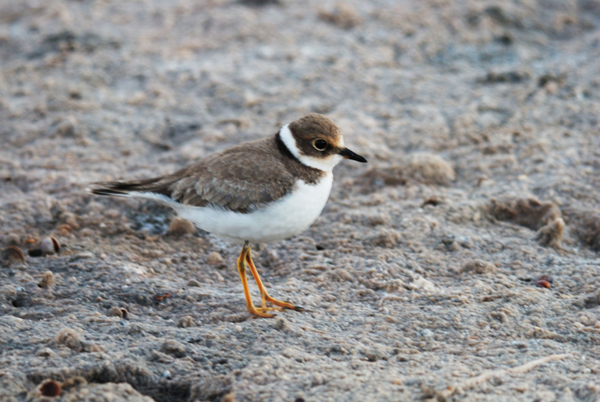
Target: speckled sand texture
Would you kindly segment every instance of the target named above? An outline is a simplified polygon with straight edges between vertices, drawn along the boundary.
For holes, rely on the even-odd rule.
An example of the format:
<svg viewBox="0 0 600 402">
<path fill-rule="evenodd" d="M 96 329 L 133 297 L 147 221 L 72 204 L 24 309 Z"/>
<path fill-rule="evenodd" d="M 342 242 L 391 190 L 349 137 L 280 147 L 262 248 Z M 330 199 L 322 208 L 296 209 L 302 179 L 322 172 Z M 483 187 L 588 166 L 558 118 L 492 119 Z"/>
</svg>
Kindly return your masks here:
<svg viewBox="0 0 600 402">
<path fill-rule="evenodd" d="M 406 401 L 596 401 L 600 393 L 600 0 L 393 1 L 191 0 L 164 1 L 0 0 L 0 251 L 12 246 L 24 251 L 24 264 L 15 248 L 3 253 L 0 263 L 0 401 Z M 89 181 L 149 177 L 168 173 L 211 153 L 240 142 L 274 134 L 280 126 L 310 112 L 325 113 L 341 126 L 347 146 L 370 160 L 367 166 L 347 161 L 338 166 L 330 200 L 319 220 L 305 233 L 288 241 L 254 246 L 254 258 L 272 295 L 305 306 L 304 312 L 285 311 L 273 319 L 252 319 L 246 311 L 235 262 L 240 250 L 175 219 L 172 211 L 151 202 L 93 197 L 83 190 Z M 53 255 L 54 247 L 50 235 L 63 246 Z"/>
</svg>

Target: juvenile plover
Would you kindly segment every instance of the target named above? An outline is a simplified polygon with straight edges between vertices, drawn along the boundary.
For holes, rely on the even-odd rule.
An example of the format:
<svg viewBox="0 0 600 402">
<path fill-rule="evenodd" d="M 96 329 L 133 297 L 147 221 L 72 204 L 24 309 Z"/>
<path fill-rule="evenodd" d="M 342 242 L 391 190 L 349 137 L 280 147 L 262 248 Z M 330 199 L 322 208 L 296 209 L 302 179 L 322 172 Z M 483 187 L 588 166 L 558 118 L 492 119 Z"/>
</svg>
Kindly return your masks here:
<svg viewBox="0 0 600 402">
<path fill-rule="evenodd" d="M 226 241 L 243 245 L 237 262 L 237 266 L 245 295 L 247 309 L 251 314 L 262 317 L 274 317 L 267 311 L 287 309 L 302 311 L 301 307 L 272 298 L 264 287 L 251 257 L 251 243 L 266 243 L 284 239 L 297 235 L 307 229 L 320 215 L 329 197 L 333 179 L 332 169 L 344 158 L 366 163 L 366 159 L 345 147 L 340 128 L 331 120 L 321 114 L 310 114 L 300 119 L 285 125 L 273 136 L 237 145 L 207 157 L 172 174 L 154 178 L 139 180 L 99 182 L 91 184 L 87 190 L 94 194 L 152 199 L 172 207 L 181 217 L 192 222 L 198 227 Z M 262 307 L 255 307 L 251 300 L 246 273 L 247 265 L 256 282 L 262 298 Z M 267 303 L 276 306 L 268 308 Z"/>
</svg>

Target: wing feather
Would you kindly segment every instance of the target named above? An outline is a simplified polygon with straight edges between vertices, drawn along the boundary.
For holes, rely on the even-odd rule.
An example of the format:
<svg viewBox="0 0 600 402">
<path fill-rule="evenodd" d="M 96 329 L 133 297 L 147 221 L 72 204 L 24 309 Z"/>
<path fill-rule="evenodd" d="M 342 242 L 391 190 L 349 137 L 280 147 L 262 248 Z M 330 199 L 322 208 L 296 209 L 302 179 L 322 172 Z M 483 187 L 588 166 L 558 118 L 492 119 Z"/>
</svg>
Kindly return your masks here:
<svg viewBox="0 0 600 402">
<path fill-rule="evenodd" d="M 201 207 L 209 205 L 244 213 L 264 206 L 281 198 L 290 192 L 296 186 L 293 174 L 288 170 L 281 154 L 272 150 L 278 149 L 273 137 L 238 145 L 213 155 L 169 175 L 153 179 L 93 183 L 89 188 L 92 193 L 102 195 L 127 195 L 132 192 L 143 193 L 154 193 L 166 196 L 181 204 Z"/>
<path fill-rule="evenodd" d="M 233 147 L 222 152 L 208 157 L 201 161 L 173 175 L 180 176 L 171 186 L 171 197 L 183 205 L 204 206 L 208 204 L 240 212 L 246 212 L 253 209 L 259 208 L 284 196 L 291 191 L 295 184 L 294 176 L 287 170 L 280 154 L 272 152 L 274 148 L 273 139 L 269 138 Z"/>
</svg>

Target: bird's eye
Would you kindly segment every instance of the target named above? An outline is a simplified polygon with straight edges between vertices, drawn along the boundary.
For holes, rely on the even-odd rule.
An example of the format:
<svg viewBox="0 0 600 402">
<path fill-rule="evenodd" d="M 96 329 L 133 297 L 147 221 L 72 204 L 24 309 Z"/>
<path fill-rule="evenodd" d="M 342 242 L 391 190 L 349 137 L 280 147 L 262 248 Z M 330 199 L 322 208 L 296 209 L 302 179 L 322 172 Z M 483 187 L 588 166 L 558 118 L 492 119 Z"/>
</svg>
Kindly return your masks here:
<svg viewBox="0 0 600 402">
<path fill-rule="evenodd" d="M 313 141 L 313 144 L 314 148 L 320 151 L 324 151 L 328 145 L 326 141 L 321 139 L 316 139 L 318 140 Z"/>
</svg>

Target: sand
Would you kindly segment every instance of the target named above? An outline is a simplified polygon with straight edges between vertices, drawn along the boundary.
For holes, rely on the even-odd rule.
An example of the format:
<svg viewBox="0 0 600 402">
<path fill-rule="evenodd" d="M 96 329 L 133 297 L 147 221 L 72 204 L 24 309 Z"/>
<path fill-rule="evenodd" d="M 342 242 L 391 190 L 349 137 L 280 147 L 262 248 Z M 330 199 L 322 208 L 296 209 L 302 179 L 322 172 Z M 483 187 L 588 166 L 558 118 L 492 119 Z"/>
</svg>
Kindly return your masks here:
<svg viewBox="0 0 600 402">
<path fill-rule="evenodd" d="M 0 211 L 0 279 L 0 401 L 124 401 L 594 401 L 600 397 L 600 120 L 600 1 L 476 1 L 293 1 L 289 0 L 67 1 L 1 0 L 0 9 Z M 321 217 L 307 232 L 290 240 L 254 246 L 254 259 L 272 296 L 306 307 L 305 312 L 283 311 L 272 319 L 254 319 L 247 313 L 235 263 L 239 249 L 178 221 L 171 210 L 151 202 L 94 197 L 85 192 L 87 182 L 120 178 L 143 178 L 169 173 L 204 156 L 237 143 L 274 134 L 280 126 L 310 112 L 325 113 L 341 126 L 348 147 L 370 160 L 367 165 L 345 161 L 336 168 L 332 195 Z"/>
</svg>

